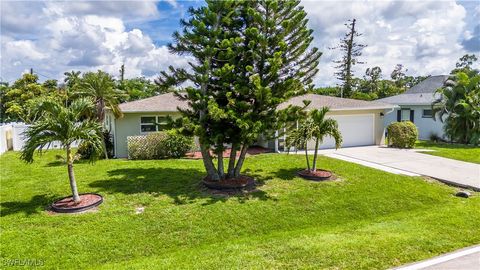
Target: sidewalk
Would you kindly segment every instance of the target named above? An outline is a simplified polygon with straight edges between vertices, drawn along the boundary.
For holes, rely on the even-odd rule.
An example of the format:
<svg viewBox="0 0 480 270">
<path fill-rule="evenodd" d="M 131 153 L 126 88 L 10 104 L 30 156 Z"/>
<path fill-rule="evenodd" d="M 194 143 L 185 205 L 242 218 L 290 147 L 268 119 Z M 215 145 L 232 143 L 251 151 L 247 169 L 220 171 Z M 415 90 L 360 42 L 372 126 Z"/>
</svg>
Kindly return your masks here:
<svg viewBox="0 0 480 270">
<path fill-rule="evenodd" d="M 475 246 L 466 248 L 442 255 L 426 260 L 394 268 L 391 270 L 459 270 L 480 270 L 480 244 Z"/>
</svg>

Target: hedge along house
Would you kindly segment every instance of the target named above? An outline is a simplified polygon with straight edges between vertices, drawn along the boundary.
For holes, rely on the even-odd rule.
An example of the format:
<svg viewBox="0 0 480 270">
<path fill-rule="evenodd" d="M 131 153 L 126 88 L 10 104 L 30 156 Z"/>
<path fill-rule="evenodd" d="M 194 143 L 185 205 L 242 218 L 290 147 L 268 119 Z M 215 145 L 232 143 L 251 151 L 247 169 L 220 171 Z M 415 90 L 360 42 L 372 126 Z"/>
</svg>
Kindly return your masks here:
<svg viewBox="0 0 480 270">
<path fill-rule="evenodd" d="M 312 94 L 306 94 L 306 95 L 295 97 L 280 105 L 278 109 L 283 109 L 290 105 L 299 106 L 304 107 L 303 99 L 312 101 L 306 108 L 307 111 L 327 107 L 331 110 L 327 113 L 327 117 L 337 120 L 338 124 L 343 140 L 342 147 L 349 147 L 373 145 L 379 145 L 384 144 L 385 138 L 385 134 L 384 117 L 393 111 L 396 106 L 390 104 L 374 101 L 367 101 Z M 334 141 L 331 137 L 326 137 L 322 144 L 320 145 L 320 149 L 327 149 L 336 147 Z M 286 135 L 275 140 L 275 150 L 280 151 L 285 151 L 283 146 L 286 139 Z M 315 141 L 307 142 L 307 149 L 313 150 L 315 145 Z"/>
<path fill-rule="evenodd" d="M 417 127 L 419 134 L 419 139 L 428 140 L 432 134 L 444 138 L 445 136 L 443 126 L 444 126 L 443 122 L 438 119 L 434 120 L 432 112 L 432 102 L 436 100 L 439 96 L 434 92 L 443 86 L 444 82 L 448 79 L 449 75 L 440 75 L 438 76 L 432 76 L 427 78 L 423 81 L 409 89 L 405 93 L 398 95 L 377 100 L 379 101 L 399 106 L 394 113 L 390 114 L 385 117 L 385 126 L 388 126 L 391 122 L 409 121 L 413 122 Z"/>
<path fill-rule="evenodd" d="M 145 135 L 149 133 L 163 130 L 163 125 L 167 123 L 167 115 L 173 118 L 180 117 L 180 113 L 176 108 L 187 108 L 187 102 L 179 100 L 172 92 L 164 94 L 130 102 L 120 104 L 119 107 L 124 115 L 122 118 L 115 119 L 112 113 L 108 113 L 105 121 L 105 125 L 112 135 L 113 139 L 115 157 L 120 158 L 128 158 L 128 153 L 127 137 L 132 136 Z"/>
</svg>

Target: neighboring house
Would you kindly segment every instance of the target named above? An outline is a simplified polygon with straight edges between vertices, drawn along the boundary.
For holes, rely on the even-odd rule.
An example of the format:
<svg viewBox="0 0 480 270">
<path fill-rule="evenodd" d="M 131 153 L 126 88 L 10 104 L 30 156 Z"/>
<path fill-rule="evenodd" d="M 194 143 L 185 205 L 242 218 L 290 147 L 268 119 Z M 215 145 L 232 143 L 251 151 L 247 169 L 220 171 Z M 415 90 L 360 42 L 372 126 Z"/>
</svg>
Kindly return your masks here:
<svg viewBox="0 0 480 270">
<path fill-rule="evenodd" d="M 343 147 L 368 145 L 383 144 L 384 140 L 384 115 L 392 111 L 395 106 L 379 102 L 374 102 L 340 98 L 310 94 L 295 97 L 279 106 L 279 108 L 284 108 L 290 104 L 294 105 L 303 106 L 303 100 L 309 100 L 312 102 L 306 109 L 320 108 L 327 105 L 331 110 L 328 115 L 338 121 L 340 130 L 343 134 Z M 187 102 L 181 101 L 171 93 L 165 94 L 131 102 L 120 104 L 120 110 L 125 114 L 123 118 L 115 119 L 111 113 L 107 114 L 105 125 L 113 134 L 116 157 L 123 158 L 128 157 L 127 144 L 127 136 L 143 135 L 157 131 L 162 130 L 162 123 L 166 123 L 166 116 L 170 116 L 174 118 L 181 116 L 176 107 L 187 108 Z M 285 137 L 272 141 L 263 141 L 259 139 L 259 144 L 276 151 L 283 150 L 283 142 Z M 323 148 L 333 148 L 334 144 L 330 138 L 327 138 L 321 146 Z M 313 149 L 313 144 L 309 144 L 308 147 Z"/>
<path fill-rule="evenodd" d="M 449 75 L 440 75 L 426 78 L 425 80 L 414 86 L 402 94 L 381 99 L 377 101 L 388 103 L 399 106 L 394 113 L 390 114 L 385 117 L 385 127 L 394 122 L 407 121 L 411 121 L 417 126 L 419 133 L 419 139 L 427 140 L 433 134 L 444 138 L 443 122 L 438 119 L 434 120 L 432 112 L 432 102 L 438 98 L 438 95 L 434 93 L 437 89 L 442 87 L 444 82 L 448 79 Z"/>
</svg>

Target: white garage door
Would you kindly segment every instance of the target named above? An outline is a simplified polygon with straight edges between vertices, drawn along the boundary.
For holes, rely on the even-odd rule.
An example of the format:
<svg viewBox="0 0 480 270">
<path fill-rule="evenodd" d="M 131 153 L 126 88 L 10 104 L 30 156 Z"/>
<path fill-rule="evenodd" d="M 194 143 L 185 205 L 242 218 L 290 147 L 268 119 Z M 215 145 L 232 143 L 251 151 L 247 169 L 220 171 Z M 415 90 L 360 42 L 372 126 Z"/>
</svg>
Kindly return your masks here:
<svg viewBox="0 0 480 270">
<path fill-rule="evenodd" d="M 329 117 L 337 120 L 343 139 L 342 147 L 362 146 L 367 145 L 374 145 L 374 114 L 366 114 L 364 115 L 334 115 Z M 334 140 L 330 137 L 325 137 L 323 144 L 319 147 L 322 149 L 334 148 L 335 146 Z M 310 149 L 314 149 L 315 142 L 309 142 L 308 147 Z"/>
</svg>

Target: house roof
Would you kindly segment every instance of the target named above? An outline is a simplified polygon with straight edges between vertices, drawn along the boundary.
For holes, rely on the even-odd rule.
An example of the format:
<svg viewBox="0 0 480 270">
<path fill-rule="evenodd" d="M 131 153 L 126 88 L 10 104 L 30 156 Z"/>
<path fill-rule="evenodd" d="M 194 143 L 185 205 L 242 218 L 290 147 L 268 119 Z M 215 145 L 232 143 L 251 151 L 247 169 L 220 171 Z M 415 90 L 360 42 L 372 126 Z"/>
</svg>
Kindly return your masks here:
<svg viewBox="0 0 480 270">
<path fill-rule="evenodd" d="M 439 88 L 442 87 L 444 82 L 448 79 L 449 75 L 438 75 L 429 77 L 423 81 L 409 89 L 405 93 L 398 95 L 377 100 L 379 101 L 392 104 L 401 105 L 429 105 L 440 96 L 434 92 Z"/>
<path fill-rule="evenodd" d="M 289 105 L 304 106 L 303 100 L 310 100 L 311 104 L 306 108 L 320 108 L 325 106 L 329 107 L 331 111 L 352 110 L 362 110 L 385 109 L 389 109 L 395 107 L 394 105 L 375 101 L 367 101 L 334 97 L 314 94 L 308 94 L 291 98 L 290 100 L 279 105 L 279 109 L 285 108 Z M 124 113 L 142 113 L 165 112 L 178 112 L 177 107 L 184 109 L 188 108 L 188 103 L 179 99 L 172 92 L 126 103 L 119 104 L 120 110 Z"/>
<path fill-rule="evenodd" d="M 188 103 L 179 99 L 172 93 L 167 93 L 139 100 L 123 103 L 119 105 L 120 109 L 123 113 L 132 113 L 155 112 L 178 112 L 177 106 L 183 109 L 188 108 Z"/>
<path fill-rule="evenodd" d="M 305 94 L 305 95 L 294 97 L 287 101 L 279 105 L 278 109 L 286 109 L 289 105 L 298 106 L 304 106 L 303 100 L 307 100 L 312 101 L 306 109 L 317 109 L 323 107 L 328 107 L 332 111 L 355 110 L 365 110 L 386 109 L 390 109 L 396 107 L 393 105 L 376 101 L 368 101 L 335 97 L 315 94 Z"/>
</svg>

